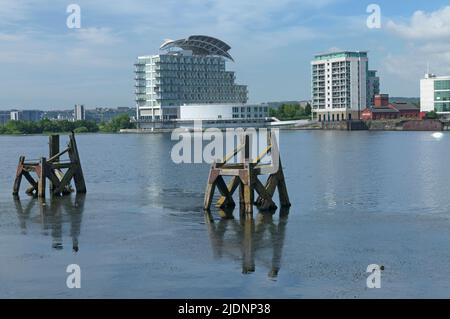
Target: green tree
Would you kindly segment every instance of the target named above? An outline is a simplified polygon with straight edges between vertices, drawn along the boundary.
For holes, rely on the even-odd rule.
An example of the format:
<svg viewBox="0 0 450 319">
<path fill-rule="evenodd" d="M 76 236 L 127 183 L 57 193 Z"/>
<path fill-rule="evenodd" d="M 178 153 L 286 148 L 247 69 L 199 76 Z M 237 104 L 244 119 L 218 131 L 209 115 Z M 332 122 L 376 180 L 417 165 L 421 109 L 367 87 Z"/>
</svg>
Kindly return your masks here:
<svg viewBox="0 0 450 319">
<path fill-rule="evenodd" d="M 5 125 L 1 126 L 0 134 L 31 134 L 54 133 L 60 133 L 69 132 L 82 127 L 90 132 L 97 132 L 99 129 L 98 125 L 92 121 L 79 121 L 75 122 L 65 121 L 53 121 L 48 119 L 44 119 L 38 122 L 22 121 L 8 121 Z"/>
<path fill-rule="evenodd" d="M 106 123 L 102 123 L 100 126 L 100 130 L 104 132 L 118 132 L 122 129 L 131 129 L 135 128 L 135 127 L 134 123 L 131 123 L 130 118 L 128 114 L 122 114 L 112 119 L 110 122 Z"/>
<path fill-rule="evenodd" d="M 429 111 L 431 112 L 427 112 L 425 117 L 427 118 L 425 119 L 436 119 L 438 118 L 438 114 L 434 111 Z"/>
<path fill-rule="evenodd" d="M 306 103 L 308 104 L 305 106 L 304 112 L 305 110 L 305 115 L 307 116 L 311 116 L 311 113 L 312 111 L 310 103 Z"/>
<path fill-rule="evenodd" d="M 306 109 L 302 107 L 298 104 L 283 104 L 277 109 L 270 109 L 269 112 L 270 116 L 276 117 L 277 118 L 281 120 L 295 120 L 308 118 L 310 116 L 306 113 Z"/>
</svg>

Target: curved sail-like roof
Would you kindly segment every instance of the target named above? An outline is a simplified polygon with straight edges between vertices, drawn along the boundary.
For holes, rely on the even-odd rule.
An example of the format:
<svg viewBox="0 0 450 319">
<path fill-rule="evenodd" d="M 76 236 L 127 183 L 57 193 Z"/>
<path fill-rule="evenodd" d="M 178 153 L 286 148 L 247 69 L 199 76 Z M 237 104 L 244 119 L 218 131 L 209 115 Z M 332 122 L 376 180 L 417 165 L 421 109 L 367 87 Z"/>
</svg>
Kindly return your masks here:
<svg viewBox="0 0 450 319">
<path fill-rule="evenodd" d="M 200 35 L 192 35 L 186 39 L 172 40 L 167 40 L 161 45 L 160 49 L 169 49 L 173 47 L 177 47 L 186 50 L 190 50 L 196 55 L 216 55 L 228 58 L 232 61 L 234 61 L 230 54 L 228 52 L 231 48 L 228 44 L 216 38 L 208 36 Z"/>
</svg>

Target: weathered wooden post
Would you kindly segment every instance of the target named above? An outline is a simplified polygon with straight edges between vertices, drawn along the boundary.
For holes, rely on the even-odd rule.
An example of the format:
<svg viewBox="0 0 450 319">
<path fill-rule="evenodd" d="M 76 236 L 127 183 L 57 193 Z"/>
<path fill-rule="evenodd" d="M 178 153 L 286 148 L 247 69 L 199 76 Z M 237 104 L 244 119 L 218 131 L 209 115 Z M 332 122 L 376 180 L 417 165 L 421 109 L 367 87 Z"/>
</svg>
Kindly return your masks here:
<svg viewBox="0 0 450 319">
<path fill-rule="evenodd" d="M 224 158 L 223 162 L 212 164 L 205 193 L 204 209 L 208 211 L 210 210 L 215 189 L 217 187 L 222 195 L 217 202 L 217 207 L 226 208 L 234 207 L 234 202 L 232 197 L 235 190 L 239 187 L 240 208 L 242 214 L 253 215 L 253 205 L 255 205 L 261 210 L 272 210 L 277 208 L 272 198 L 276 189 L 278 189 L 281 207 L 290 207 L 290 203 L 288 195 L 277 142 L 276 137 L 270 133 L 268 137 L 270 142 L 264 151 L 255 159 L 251 158 L 250 153 L 252 148 L 250 135 L 247 133 L 241 136 L 241 145 L 236 148 L 232 153 Z M 241 151 L 242 158 L 241 163 L 235 164 L 226 163 Z M 270 155 L 273 162 L 269 165 L 259 163 L 266 155 Z M 258 179 L 258 175 L 269 175 L 265 185 Z M 225 176 L 230 176 L 231 180 L 227 186 L 223 178 Z M 258 194 L 256 202 L 254 199 L 254 194 L 255 190 Z"/>
<path fill-rule="evenodd" d="M 47 158 L 43 157 L 40 160 L 40 166 L 36 166 L 36 171 L 38 175 L 38 198 L 44 198 L 46 197 L 45 192 L 46 194 L 46 180 L 47 174 L 46 163 L 46 159 Z"/>
<path fill-rule="evenodd" d="M 59 135 L 50 135 L 49 138 L 49 158 L 53 158 L 57 163 L 59 160 L 59 156 L 57 156 L 60 151 L 60 140 Z M 57 184 L 50 182 L 50 188 L 52 194 L 57 187 Z M 60 175 L 61 171 L 59 170 L 55 170 L 56 175 Z"/>
<path fill-rule="evenodd" d="M 69 146 L 69 150 L 68 154 L 70 159 L 73 164 L 72 170 L 74 171 L 73 176 L 75 185 L 77 193 L 85 193 L 87 192 L 83 173 L 82 169 L 79 155 L 74 132 L 72 132 L 69 137 L 70 139 Z"/>
<path fill-rule="evenodd" d="M 20 187 L 23 174 L 22 173 L 23 166 L 25 159 L 25 157 L 24 156 L 20 156 L 17 170 L 14 184 L 13 189 L 13 195 L 16 196 L 19 194 Z"/>
<path fill-rule="evenodd" d="M 13 188 L 13 195 L 18 196 L 22 178 L 25 177 L 31 185 L 27 190 L 27 194 L 32 195 L 36 193 L 39 198 L 45 198 L 46 194 L 46 178 L 50 183 L 51 194 L 59 196 L 69 194 L 73 191 L 71 187 L 71 180 L 73 179 L 76 187 L 77 193 L 86 193 L 86 187 L 76 142 L 74 132 L 69 137 L 69 143 L 67 148 L 60 152 L 59 143 L 59 135 L 53 135 L 49 137 L 49 159 L 42 157 L 39 162 L 33 161 L 26 161 L 24 156 L 20 157 Z M 67 153 L 69 157 L 69 161 L 61 161 L 61 156 Z M 37 181 L 31 176 L 30 172 L 34 172 L 37 176 Z"/>
</svg>

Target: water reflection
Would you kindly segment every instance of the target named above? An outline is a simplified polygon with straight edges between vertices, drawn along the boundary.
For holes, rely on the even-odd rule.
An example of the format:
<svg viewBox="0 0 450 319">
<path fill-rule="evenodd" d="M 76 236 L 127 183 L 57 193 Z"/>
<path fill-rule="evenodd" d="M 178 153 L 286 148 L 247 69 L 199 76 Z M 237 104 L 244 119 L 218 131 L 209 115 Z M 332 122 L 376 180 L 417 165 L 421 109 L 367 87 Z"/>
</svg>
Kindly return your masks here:
<svg viewBox="0 0 450 319">
<path fill-rule="evenodd" d="M 74 252 L 79 252 L 79 246 L 78 238 L 79 238 L 86 194 L 77 194 L 74 199 L 73 196 L 55 197 L 47 201 L 34 198 L 30 199 L 26 205 L 23 205 L 19 197 L 14 197 L 14 202 L 21 230 L 23 234 L 27 234 L 30 228 L 36 221 L 42 225 L 43 235 L 51 235 L 52 239 L 52 248 L 59 250 L 63 249 L 63 224 L 70 224 L 70 232 L 69 234 L 72 239 L 72 248 Z M 38 218 L 36 218 L 36 212 L 38 212 Z"/>
<path fill-rule="evenodd" d="M 205 213 L 205 218 L 213 251 L 215 258 L 221 258 L 225 255 L 242 260 L 242 273 L 247 274 L 255 272 L 255 259 L 269 268 L 268 277 L 275 280 L 281 267 L 282 251 L 285 238 L 285 232 L 288 219 L 289 209 L 281 209 L 278 221 L 274 221 L 274 212 L 259 212 L 255 219 L 246 217 L 242 214 L 239 220 L 234 219 L 232 212 L 220 211 L 221 218 L 216 222 L 211 213 Z M 267 250 L 271 248 L 270 262 L 267 262 Z"/>
</svg>

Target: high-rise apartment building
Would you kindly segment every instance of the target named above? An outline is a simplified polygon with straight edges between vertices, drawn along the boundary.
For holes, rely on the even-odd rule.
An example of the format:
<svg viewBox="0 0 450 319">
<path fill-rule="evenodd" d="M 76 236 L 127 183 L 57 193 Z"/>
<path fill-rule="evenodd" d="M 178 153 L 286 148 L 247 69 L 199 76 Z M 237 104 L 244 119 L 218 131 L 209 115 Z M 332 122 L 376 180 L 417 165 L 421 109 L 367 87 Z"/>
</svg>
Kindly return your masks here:
<svg viewBox="0 0 450 319">
<path fill-rule="evenodd" d="M 338 121 L 350 119 L 360 119 L 360 112 L 368 105 L 368 61 L 367 52 L 355 52 L 345 51 L 343 52 L 338 52 L 316 55 L 311 63 L 312 67 L 312 108 L 319 121 Z"/>
<path fill-rule="evenodd" d="M 78 104 L 76 104 L 74 108 L 74 120 L 77 121 L 85 120 L 86 118 L 85 108 L 84 105 Z"/>
<path fill-rule="evenodd" d="M 176 119 L 180 116 L 180 106 L 187 105 L 203 105 L 207 108 L 214 108 L 214 106 L 227 104 L 231 107 L 235 104 L 241 105 L 246 103 L 248 98 L 247 86 L 235 84 L 235 73 L 226 69 L 226 60 L 234 61 L 229 53 L 230 46 L 218 39 L 207 36 L 194 35 L 187 38 L 174 41 L 169 39 L 161 45 L 160 49 L 166 51 L 160 54 L 138 57 L 135 67 L 137 119 L 138 123 L 152 121 Z"/>
<path fill-rule="evenodd" d="M 435 111 L 439 114 L 450 116 L 450 76 L 437 76 L 433 74 L 426 74 L 424 78 L 420 80 L 420 106 L 421 112 Z"/>
</svg>

